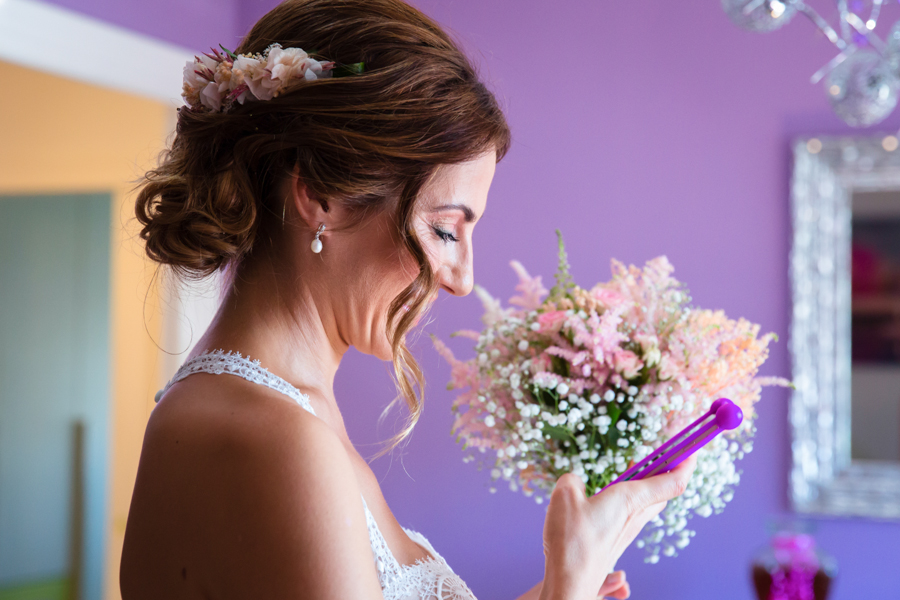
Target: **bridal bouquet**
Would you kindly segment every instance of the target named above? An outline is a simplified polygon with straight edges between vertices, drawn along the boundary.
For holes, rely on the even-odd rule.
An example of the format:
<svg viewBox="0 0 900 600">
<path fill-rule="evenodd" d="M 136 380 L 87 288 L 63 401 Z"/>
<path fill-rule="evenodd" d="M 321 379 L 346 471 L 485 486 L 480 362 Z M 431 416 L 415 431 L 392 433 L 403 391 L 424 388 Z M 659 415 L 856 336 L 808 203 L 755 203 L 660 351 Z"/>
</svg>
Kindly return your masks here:
<svg viewBox="0 0 900 600">
<path fill-rule="evenodd" d="M 650 524 L 637 545 L 647 549 L 646 562 L 657 563 L 660 555 L 673 556 L 694 536 L 686 521 L 695 514 L 705 517 L 720 512 L 731 499 L 740 475 L 735 463 L 752 449 L 754 405 L 764 385 L 790 385 L 785 379 L 756 377 L 774 334 L 758 335 L 760 327 L 743 319 L 731 320 L 722 312 L 692 308 L 686 287 L 672 277 L 673 267 L 664 256 L 651 260 L 641 269 L 612 260 L 612 279 L 589 290 L 575 285 L 570 276 L 565 251 L 560 236 L 560 263 L 555 285 L 548 293 L 539 277 L 531 277 L 518 261 L 511 264 L 521 279 L 507 309 L 481 288 L 475 288 L 485 307 L 483 332 L 457 332 L 474 340 L 476 357 L 459 362 L 442 342 L 435 340 L 436 349 L 452 364 L 451 388 L 461 392 L 453 405 L 456 418 L 453 430 L 467 449 L 497 456 L 490 471 L 493 481 L 501 479 L 541 504 L 562 474 L 572 472 L 585 482 L 587 495 L 594 494 L 708 410 L 713 400 L 725 395 L 742 408 L 745 418 L 738 428 L 720 435 L 697 453 L 697 469 L 684 495 L 672 501 Z"/>
</svg>

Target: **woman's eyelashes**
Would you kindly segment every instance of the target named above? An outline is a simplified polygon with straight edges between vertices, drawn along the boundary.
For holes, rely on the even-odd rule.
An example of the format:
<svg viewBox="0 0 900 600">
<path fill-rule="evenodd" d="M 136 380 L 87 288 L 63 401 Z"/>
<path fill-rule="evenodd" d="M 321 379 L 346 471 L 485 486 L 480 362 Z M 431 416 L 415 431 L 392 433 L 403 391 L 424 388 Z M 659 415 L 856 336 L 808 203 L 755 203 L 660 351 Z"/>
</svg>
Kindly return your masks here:
<svg viewBox="0 0 900 600">
<path fill-rule="evenodd" d="M 448 231 L 440 226 L 436 224 L 432 224 L 431 226 L 434 232 L 437 236 L 441 240 L 446 243 L 453 242 L 458 242 L 459 240 L 452 232 Z"/>
</svg>

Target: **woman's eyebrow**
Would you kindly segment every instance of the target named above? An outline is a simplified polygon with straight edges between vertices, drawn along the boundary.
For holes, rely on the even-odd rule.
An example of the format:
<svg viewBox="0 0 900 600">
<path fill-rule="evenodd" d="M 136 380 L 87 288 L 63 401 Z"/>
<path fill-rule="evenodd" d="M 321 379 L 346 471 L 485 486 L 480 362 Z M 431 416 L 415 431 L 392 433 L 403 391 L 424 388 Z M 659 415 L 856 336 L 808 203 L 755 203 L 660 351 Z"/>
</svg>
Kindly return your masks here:
<svg viewBox="0 0 900 600">
<path fill-rule="evenodd" d="M 436 207 L 432 209 L 435 212 L 458 210 L 462 212 L 464 216 L 465 222 L 469 223 L 475 221 L 475 215 L 471 208 L 463 204 L 449 204 Z"/>
</svg>

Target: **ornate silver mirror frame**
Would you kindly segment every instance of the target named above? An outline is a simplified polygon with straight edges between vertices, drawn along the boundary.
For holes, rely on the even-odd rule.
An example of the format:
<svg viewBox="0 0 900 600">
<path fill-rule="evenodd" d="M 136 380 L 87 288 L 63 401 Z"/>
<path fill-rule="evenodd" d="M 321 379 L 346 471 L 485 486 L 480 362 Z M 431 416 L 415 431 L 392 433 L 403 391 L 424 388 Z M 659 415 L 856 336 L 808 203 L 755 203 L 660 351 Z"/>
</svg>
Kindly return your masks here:
<svg viewBox="0 0 900 600">
<path fill-rule="evenodd" d="M 851 460 L 851 281 L 850 277 L 851 221 L 851 202 L 854 191 L 900 190 L 900 153 L 894 136 L 871 138 L 809 138 L 797 140 L 793 146 L 794 165 L 791 186 L 793 241 L 790 259 L 790 273 L 793 301 L 790 348 L 795 386 L 789 412 L 792 429 L 792 464 L 789 488 L 794 509 L 802 512 L 900 519 L 900 463 Z"/>
</svg>

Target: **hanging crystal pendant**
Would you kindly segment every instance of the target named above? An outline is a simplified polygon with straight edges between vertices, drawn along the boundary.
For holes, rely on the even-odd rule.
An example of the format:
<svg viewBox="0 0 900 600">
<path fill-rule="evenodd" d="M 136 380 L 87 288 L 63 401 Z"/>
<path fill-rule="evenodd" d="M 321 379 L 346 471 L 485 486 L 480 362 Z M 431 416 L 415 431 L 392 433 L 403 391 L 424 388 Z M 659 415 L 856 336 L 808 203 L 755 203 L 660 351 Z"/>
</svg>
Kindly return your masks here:
<svg viewBox="0 0 900 600">
<path fill-rule="evenodd" d="M 749 31 L 762 32 L 772 31 L 785 25 L 797 12 L 792 0 L 722 0 L 722 7 L 730 19 L 738 26 Z"/>
<path fill-rule="evenodd" d="M 898 100 L 898 88 L 900 84 L 890 62 L 871 49 L 861 47 L 833 69 L 825 80 L 826 93 L 836 114 L 849 125 L 856 127 L 865 127 L 881 122 L 894 110 Z"/>
<path fill-rule="evenodd" d="M 894 23 L 886 39 L 886 44 L 885 57 L 895 74 L 900 72 L 900 21 Z"/>
</svg>

